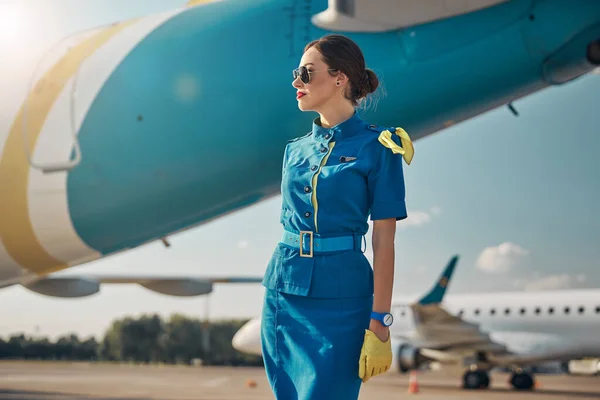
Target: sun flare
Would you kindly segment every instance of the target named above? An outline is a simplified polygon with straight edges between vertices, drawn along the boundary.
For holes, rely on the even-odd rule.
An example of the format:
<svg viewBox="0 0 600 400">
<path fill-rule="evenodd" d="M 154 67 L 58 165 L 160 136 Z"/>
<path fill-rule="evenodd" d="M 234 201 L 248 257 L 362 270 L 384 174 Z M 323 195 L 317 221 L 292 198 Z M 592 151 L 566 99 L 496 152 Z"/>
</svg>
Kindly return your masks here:
<svg viewBox="0 0 600 400">
<path fill-rule="evenodd" d="M 22 13 L 16 6 L 0 4 L 0 43 L 4 45 L 11 45 L 16 43 L 24 32 L 25 26 L 25 21 Z"/>
</svg>

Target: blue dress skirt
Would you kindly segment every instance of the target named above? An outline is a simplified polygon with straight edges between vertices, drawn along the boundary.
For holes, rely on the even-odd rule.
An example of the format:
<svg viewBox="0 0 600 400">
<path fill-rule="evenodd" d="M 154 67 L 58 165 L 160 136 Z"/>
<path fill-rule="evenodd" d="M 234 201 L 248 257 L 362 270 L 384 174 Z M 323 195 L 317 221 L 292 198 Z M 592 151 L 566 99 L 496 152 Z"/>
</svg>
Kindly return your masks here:
<svg viewBox="0 0 600 400">
<path fill-rule="evenodd" d="M 322 298 L 293 295 L 270 289 L 266 289 L 262 314 L 261 334 L 263 346 L 262 350 L 266 373 L 277 400 L 347 400 L 358 399 L 361 381 L 358 375 L 358 364 L 364 337 L 364 330 L 368 329 L 373 298 L 372 296 L 341 298 Z"/>
</svg>

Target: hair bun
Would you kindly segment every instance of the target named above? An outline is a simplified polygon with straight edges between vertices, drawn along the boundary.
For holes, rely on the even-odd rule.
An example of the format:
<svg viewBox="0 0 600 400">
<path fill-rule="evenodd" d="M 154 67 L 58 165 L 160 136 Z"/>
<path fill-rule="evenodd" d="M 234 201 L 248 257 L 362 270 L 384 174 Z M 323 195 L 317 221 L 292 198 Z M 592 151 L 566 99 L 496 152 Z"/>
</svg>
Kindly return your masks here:
<svg viewBox="0 0 600 400">
<path fill-rule="evenodd" d="M 363 79 L 363 86 L 365 93 L 365 95 L 373 92 L 377 89 L 379 85 L 379 81 L 377 75 L 370 69 L 365 67 L 365 71 Z"/>
</svg>

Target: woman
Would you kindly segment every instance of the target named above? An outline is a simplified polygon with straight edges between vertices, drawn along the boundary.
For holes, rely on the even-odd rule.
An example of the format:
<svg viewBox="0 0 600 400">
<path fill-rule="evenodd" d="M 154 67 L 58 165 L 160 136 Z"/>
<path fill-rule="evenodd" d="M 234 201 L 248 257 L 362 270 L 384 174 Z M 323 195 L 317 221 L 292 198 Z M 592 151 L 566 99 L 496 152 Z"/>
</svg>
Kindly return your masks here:
<svg viewBox="0 0 600 400">
<path fill-rule="evenodd" d="M 401 129 L 386 129 L 364 122 L 354 108 L 378 87 L 378 77 L 366 66 L 361 50 L 352 40 L 340 35 L 329 35 L 306 45 L 299 68 L 293 71 L 293 87 L 297 89 L 297 99 L 300 110 L 318 112 L 311 132 L 302 137 L 289 141 L 284 152 L 282 179 L 282 202 L 281 221 L 284 231 L 269 263 L 263 281 L 266 288 L 261 325 L 262 351 L 268 380 L 277 399 L 341 399 L 346 400 L 358 398 L 361 383 L 389 369 L 392 359 L 389 332 L 394 265 L 394 240 L 396 221 L 407 217 L 402 161 L 411 162 L 413 151 L 409 136 Z M 369 213 L 373 222 L 373 269 L 363 253 L 363 239 L 368 230 Z"/>
</svg>

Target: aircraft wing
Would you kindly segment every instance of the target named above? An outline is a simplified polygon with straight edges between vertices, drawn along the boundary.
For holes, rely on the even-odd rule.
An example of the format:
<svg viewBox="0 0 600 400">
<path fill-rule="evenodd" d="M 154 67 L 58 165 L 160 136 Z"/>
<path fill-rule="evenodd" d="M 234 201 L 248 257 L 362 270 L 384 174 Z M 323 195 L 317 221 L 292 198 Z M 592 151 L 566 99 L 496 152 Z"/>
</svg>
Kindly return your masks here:
<svg viewBox="0 0 600 400">
<path fill-rule="evenodd" d="M 504 352 L 506 348 L 500 343 L 494 342 L 487 333 L 481 331 L 478 325 L 464 321 L 460 317 L 452 315 L 443 308 L 442 301 L 458 260 L 458 256 L 453 256 L 433 288 L 418 301 L 410 305 L 414 321 L 415 330 L 408 336 L 401 336 L 401 338 L 407 340 L 415 347 L 438 351 L 446 351 L 459 352 L 463 350 L 468 350 Z"/>
<path fill-rule="evenodd" d="M 131 276 L 109 275 L 59 275 L 49 276 L 21 283 L 21 285 L 34 292 L 49 296 L 70 298 L 87 296 L 98 293 L 102 284 L 137 284 L 155 292 L 167 295 L 183 297 L 204 295 L 212 292 L 214 284 L 231 284 L 258 283 L 262 282 L 262 276 L 230 276 L 198 277 L 176 276 Z"/>
<path fill-rule="evenodd" d="M 415 330 L 411 336 L 406 338 L 416 347 L 442 351 L 451 351 L 457 353 L 464 351 L 481 351 L 504 352 L 507 350 L 505 346 L 499 343 L 493 341 L 489 334 L 481 331 L 478 325 L 467 322 L 458 317 L 451 315 L 438 304 L 422 305 L 417 303 L 410 306 L 415 320 Z"/>
</svg>

